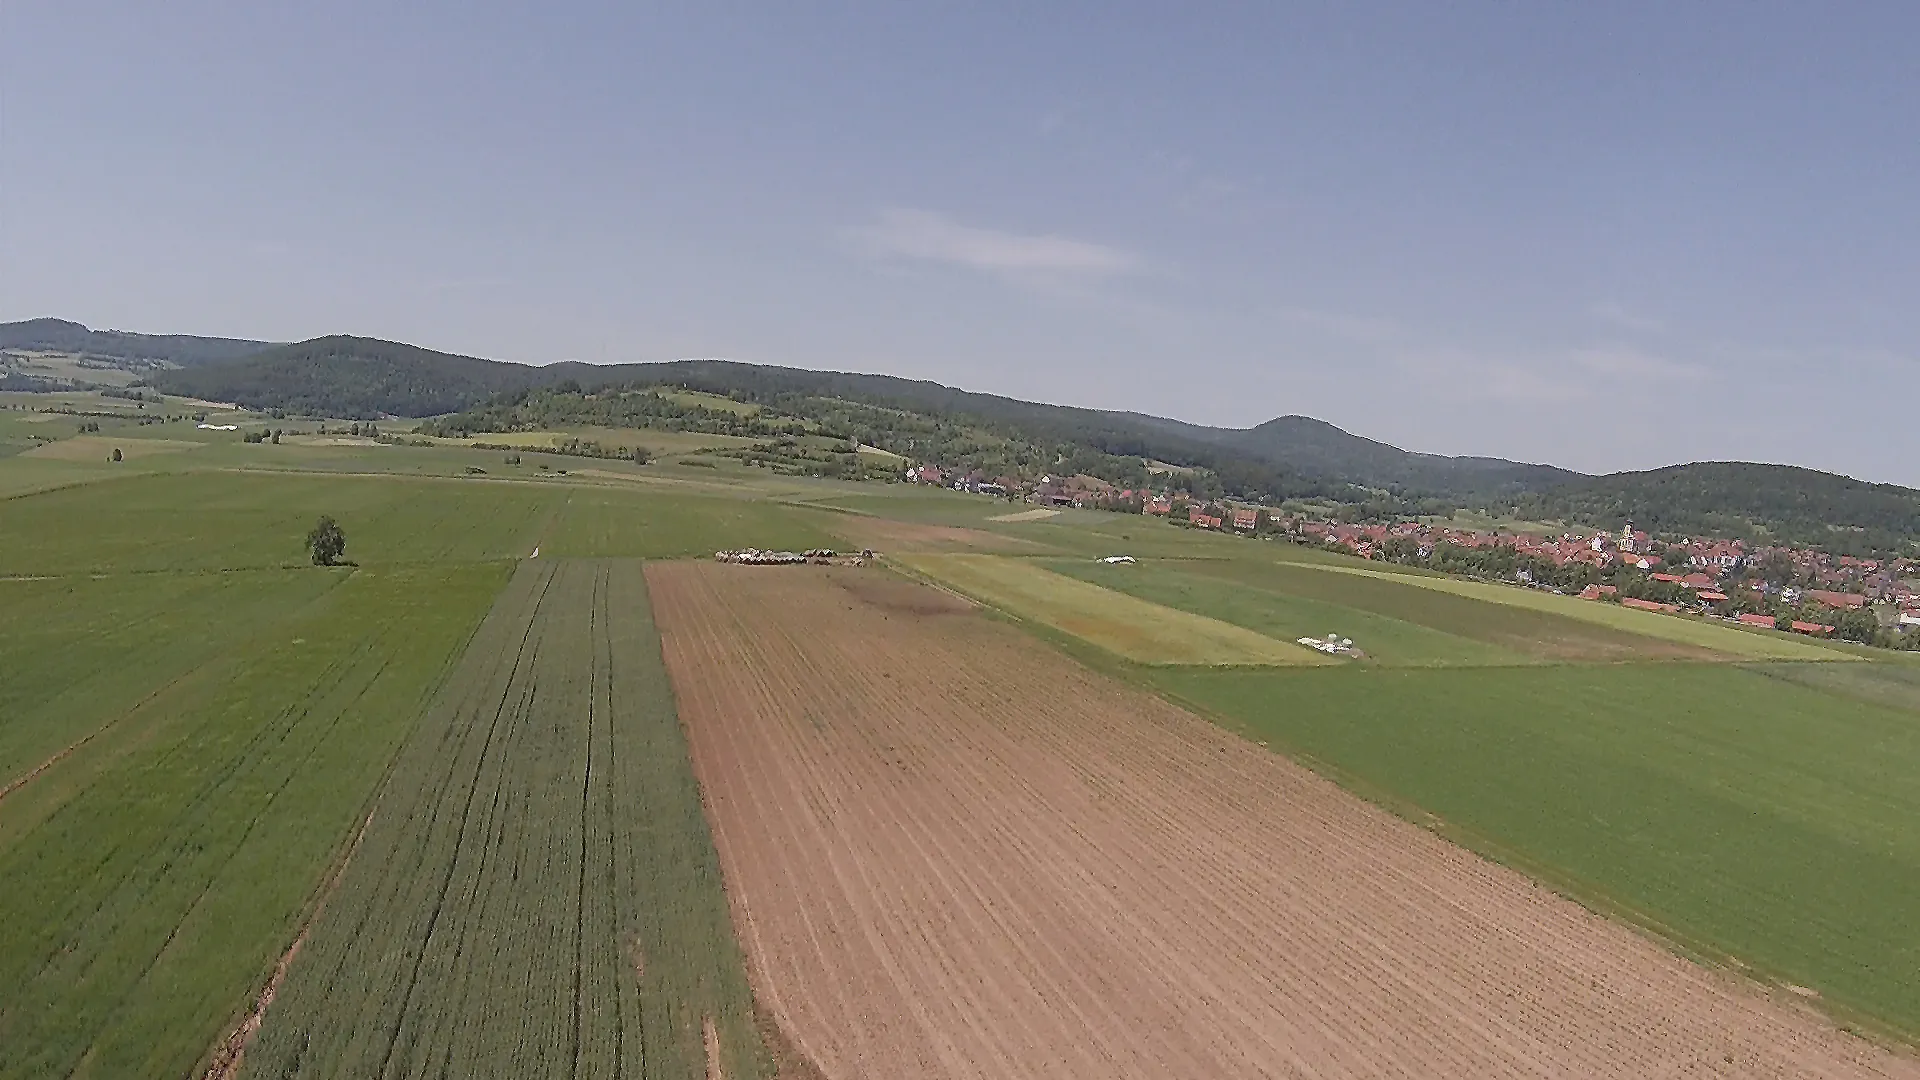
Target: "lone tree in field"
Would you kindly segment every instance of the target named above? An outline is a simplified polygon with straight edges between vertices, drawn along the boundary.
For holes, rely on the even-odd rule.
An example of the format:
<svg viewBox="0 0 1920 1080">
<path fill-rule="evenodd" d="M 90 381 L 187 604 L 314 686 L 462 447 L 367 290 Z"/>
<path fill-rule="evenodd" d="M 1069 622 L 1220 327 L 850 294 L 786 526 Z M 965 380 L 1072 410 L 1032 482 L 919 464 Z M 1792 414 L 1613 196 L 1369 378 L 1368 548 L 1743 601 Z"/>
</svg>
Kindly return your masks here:
<svg viewBox="0 0 1920 1080">
<path fill-rule="evenodd" d="M 320 566 L 333 566 L 344 552 L 346 541 L 343 531 L 331 517 L 322 516 L 306 537 L 305 543 L 312 556 L 314 564 Z"/>
</svg>

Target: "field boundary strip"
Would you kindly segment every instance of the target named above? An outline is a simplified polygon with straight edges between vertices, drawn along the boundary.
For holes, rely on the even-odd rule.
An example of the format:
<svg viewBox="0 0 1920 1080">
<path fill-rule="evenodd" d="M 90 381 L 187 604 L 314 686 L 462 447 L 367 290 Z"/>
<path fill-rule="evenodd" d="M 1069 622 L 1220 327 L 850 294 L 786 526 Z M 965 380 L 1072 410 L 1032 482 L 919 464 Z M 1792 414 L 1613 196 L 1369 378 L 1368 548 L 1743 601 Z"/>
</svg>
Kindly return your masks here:
<svg viewBox="0 0 1920 1080">
<path fill-rule="evenodd" d="M 262 1025 L 275 997 L 308 938 L 314 924 L 324 913 L 328 899 L 332 896 L 378 811 L 378 799 L 386 793 L 384 777 L 375 802 L 345 848 L 338 862 L 323 884 L 310 911 L 302 920 L 296 935 L 275 963 L 267 979 L 236 1026 L 215 1046 L 205 1069 L 199 1072 L 203 1080 L 233 1080 L 240 1075 L 246 1050 Z"/>
</svg>

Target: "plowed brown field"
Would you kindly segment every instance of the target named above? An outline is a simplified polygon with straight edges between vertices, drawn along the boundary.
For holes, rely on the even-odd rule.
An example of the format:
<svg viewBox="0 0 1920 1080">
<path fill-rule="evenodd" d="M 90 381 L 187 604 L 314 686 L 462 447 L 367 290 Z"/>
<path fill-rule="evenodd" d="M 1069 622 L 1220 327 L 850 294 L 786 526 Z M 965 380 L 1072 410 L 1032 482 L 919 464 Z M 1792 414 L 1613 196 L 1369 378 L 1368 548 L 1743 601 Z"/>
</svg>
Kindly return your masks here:
<svg viewBox="0 0 1920 1080">
<path fill-rule="evenodd" d="M 846 586 L 881 571 L 656 563 L 647 570 L 663 644 L 760 1003 L 827 1077 L 1159 1078 L 1178 1077 L 1916 1077 L 1920 1067 L 1712 972 L 1349 795 L 1308 771 L 1152 697 L 1081 668 L 1008 626 L 951 605 L 901 603 L 891 590 Z"/>
</svg>

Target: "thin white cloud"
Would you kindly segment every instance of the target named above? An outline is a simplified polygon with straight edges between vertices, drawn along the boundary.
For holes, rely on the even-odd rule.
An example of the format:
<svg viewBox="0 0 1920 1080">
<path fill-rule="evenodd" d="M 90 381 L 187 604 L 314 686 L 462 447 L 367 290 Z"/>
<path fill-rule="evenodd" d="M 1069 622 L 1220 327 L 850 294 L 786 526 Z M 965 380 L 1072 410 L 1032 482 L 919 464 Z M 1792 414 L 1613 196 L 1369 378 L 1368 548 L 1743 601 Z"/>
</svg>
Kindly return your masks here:
<svg viewBox="0 0 1920 1080">
<path fill-rule="evenodd" d="M 1596 375 L 1612 375 L 1635 379 L 1646 379 L 1695 383 L 1707 380 L 1712 375 L 1708 369 L 1696 364 L 1672 360 L 1629 346 L 1612 345 L 1578 350 L 1572 356 L 1573 362 L 1586 371 Z"/>
<path fill-rule="evenodd" d="M 1048 110 L 1040 117 L 1036 126 L 1042 136 L 1052 136 L 1067 127 L 1082 107 L 1077 104 L 1070 104 L 1056 107 Z"/>
<path fill-rule="evenodd" d="M 1666 322 L 1631 309 L 1619 303 L 1612 301 L 1601 301 L 1591 306 L 1590 312 L 1594 318 L 1617 327 L 1636 332 L 1654 334 L 1664 333 L 1667 329 Z"/>
<path fill-rule="evenodd" d="M 1394 365 L 1402 372 L 1427 384 L 1436 395 L 1462 401 L 1490 401 L 1539 406 L 1570 405 L 1617 399 L 1622 390 L 1635 387 L 1697 388 L 1712 379 L 1713 371 L 1701 365 L 1668 359 L 1630 346 L 1610 345 L 1597 347 L 1556 350 L 1534 356 L 1491 355 L 1474 350 L 1443 346 L 1399 350 L 1393 357 Z"/>
<path fill-rule="evenodd" d="M 874 224 L 851 230 L 850 238 L 863 253 L 882 259 L 913 259 L 955 265 L 1011 278 L 1087 278 L 1104 277 L 1136 271 L 1144 265 L 1139 257 L 1115 248 L 1053 234 L 1024 234 L 960 224 L 937 212 L 908 209 L 883 210 Z"/>
</svg>

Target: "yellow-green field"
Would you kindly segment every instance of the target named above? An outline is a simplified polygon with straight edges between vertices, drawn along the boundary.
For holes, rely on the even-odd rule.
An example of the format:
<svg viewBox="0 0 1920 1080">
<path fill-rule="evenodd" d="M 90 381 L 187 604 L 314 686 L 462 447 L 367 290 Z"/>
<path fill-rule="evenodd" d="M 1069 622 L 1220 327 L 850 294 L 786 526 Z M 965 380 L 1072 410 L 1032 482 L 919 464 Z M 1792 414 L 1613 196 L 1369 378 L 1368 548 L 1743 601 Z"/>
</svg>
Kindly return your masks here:
<svg viewBox="0 0 1920 1080">
<path fill-rule="evenodd" d="M 1339 662 L 1293 642 L 1283 642 L 1220 620 L 1156 604 L 1056 573 L 1022 559 L 979 554 L 907 555 L 901 559 L 907 566 L 951 588 L 1014 615 L 1040 623 L 1137 663 L 1156 665 L 1265 666 L 1304 666 Z"/>
</svg>

